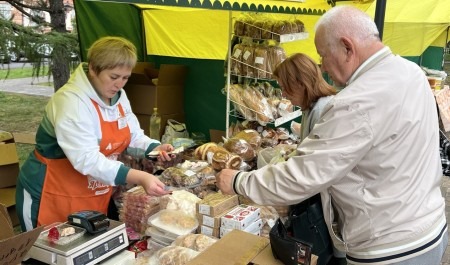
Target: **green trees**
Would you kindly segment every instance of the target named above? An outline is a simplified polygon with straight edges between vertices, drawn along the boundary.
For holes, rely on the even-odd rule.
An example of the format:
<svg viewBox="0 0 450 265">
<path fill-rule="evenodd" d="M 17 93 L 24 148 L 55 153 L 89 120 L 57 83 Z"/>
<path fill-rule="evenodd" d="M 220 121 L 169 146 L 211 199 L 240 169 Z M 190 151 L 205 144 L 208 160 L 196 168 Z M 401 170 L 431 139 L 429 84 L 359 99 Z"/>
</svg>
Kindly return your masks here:
<svg viewBox="0 0 450 265">
<path fill-rule="evenodd" d="M 0 15 L 0 48 L 0 55 L 6 55 L 10 54 L 17 55 L 21 54 L 29 60 L 33 65 L 33 77 L 46 76 L 53 76 L 54 89 L 57 90 L 66 83 L 69 78 L 71 70 L 79 63 L 79 48 L 78 39 L 76 31 L 69 32 L 66 28 L 66 17 L 73 7 L 61 0 L 0 0 L 0 7 L 5 7 L 7 3 L 16 10 L 22 14 L 29 21 L 29 25 L 20 25 L 14 22 L 14 18 L 19 13 L 11 13 L 7 18 L 8 12 L 1 12 Z M 48 64 L 48 72 L 44 71 L 44 64 Z M 50 19 L 44 19 L 47 13 Z"/>
</svg>

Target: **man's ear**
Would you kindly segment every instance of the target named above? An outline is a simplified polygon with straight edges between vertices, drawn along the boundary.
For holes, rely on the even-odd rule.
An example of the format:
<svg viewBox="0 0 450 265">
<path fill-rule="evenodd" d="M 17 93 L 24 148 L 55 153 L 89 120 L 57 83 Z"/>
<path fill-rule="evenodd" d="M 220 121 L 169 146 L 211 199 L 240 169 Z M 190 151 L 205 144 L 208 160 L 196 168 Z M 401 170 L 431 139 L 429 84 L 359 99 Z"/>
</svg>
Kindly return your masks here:
<svg viewBox="0 0 450 265">
<path fill-rule="evenodd" d="M 355 52 L 355 46 L 352 40 L 346 37 L 342 37 L 341 39 L 341 43 L 345 50 L 346 61 L 349 61 L 352 56 L 354 56 Z"/>
</svg>

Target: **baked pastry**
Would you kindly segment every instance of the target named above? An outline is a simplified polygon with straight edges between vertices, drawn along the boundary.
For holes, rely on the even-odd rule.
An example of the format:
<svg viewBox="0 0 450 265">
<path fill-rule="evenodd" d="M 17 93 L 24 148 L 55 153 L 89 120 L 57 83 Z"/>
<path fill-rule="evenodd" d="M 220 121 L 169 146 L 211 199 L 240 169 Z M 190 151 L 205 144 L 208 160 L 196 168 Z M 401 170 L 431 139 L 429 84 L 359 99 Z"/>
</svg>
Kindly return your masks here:
<svg viewBox="0 0 450 265">
<path fill-rule="evenodd" d="M 252 129 L 246 129 L 241 131 L 234 136 L 234 138 L 247 140 L 246 141 L 255 149 L 253 150 L 258 150 L 259 146 L 260 148 L 261 140 L 261 136 L 256 130 Z"/>
<path fill-rule="evenodd" d="M 256 152 L 254 149 L 246 140 L 237 138 L 230 138 L 225 141 L 224 146 L 225 150 L 226 149 L 230 152 L 240 156 L 243 160 L 244 161 L 248 161 L 253 160 L 256 156 Z"/>
</svg>

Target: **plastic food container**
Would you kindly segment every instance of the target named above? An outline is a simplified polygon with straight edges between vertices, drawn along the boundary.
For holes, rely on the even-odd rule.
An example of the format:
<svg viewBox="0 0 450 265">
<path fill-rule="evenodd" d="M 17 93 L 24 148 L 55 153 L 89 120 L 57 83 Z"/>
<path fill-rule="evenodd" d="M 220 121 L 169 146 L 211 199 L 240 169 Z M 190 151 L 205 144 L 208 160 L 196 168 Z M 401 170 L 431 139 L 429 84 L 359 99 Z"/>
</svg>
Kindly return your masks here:
<svg viewBox="0 0 450 265">
<path fill-rule="evenodd" d="M 198 220 L 194 217 L 184 213 L 185 212 L 180 211 L 165 209 L 149 217 L 148 224 L 160 230 L 167 236 L 173 238 L 195 232 L 198 226 Z"/>
<path fill-rule="evenodd" d="M 86 231 L 85 229 L 80 227 L 74 226 L 64 223 L 54 223 L 54 224 L 47 226 L 45 230 L 39 235 L 38 240 L 40 240 L 49 243 L 53 243 L 59 245 L 65 245 L 72 242 L 76 240 L 84 235 Z M 74 234 L 67 236 L 60 236 L 59 239 L 57 240 L 51 240 L 48 235 L 49 235 L 49 231 L 55 226 L 58 230 L 60 235 L 63 229 L 71 227 L 74 228 L 75 232 Z"/>
<path fill-rule="evenodd" d="M 146 230 L 145 234 L 148 236 L 150 236 L 155 241 L 159 243 L 163 243 L 167 245 L 172 243 L 177 237 L 170 236 L 172 235 L 170 234 L 164 233 L 164 232 L 160 230 L 155 227 L 149 226 Z"/>
</svg>

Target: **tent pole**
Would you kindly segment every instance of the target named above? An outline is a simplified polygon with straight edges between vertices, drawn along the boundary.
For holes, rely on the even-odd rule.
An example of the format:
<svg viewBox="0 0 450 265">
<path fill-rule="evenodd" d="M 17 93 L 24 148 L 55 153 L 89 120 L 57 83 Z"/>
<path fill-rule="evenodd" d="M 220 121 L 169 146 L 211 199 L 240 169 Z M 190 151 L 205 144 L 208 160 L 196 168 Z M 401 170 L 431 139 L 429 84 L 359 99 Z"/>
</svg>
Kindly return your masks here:
<svg viewBox="0 0 450 265">
<path fill-rule="evenodd" d="M 376 8 L 375 13 L 374 20 L 377 26 L 379 32 L 379 36 L 381 40 L 383 39 L 383 35 L 384 23 L 386 7 L 386 1 L 388 0 L 376 0 Z"/>
<path fill-rule="evenodd" d="M 232 11 L 230 9 L 229 14 L 229 30 L 227 34 L 228 44 L 227 72 L 225 88 L 226 90 L 226 98 L 227 96 L 226 103 L 226 120 L 225 133 L 225 137 L 228 138 L 230 137 L 229 132 L 230 120 L 229 116 L 230 112 L 230 92 L 229 94 L 230 87 L 230 83 L 231 79 L 230 75 L 231 69 L 231 58 L 232 46 L 231 48 L 232 43 L 231 38 L 232 40 L 232 23 L 233 23 L 232 19 L 233 19 L 232 15 Z"/>
</svg>

